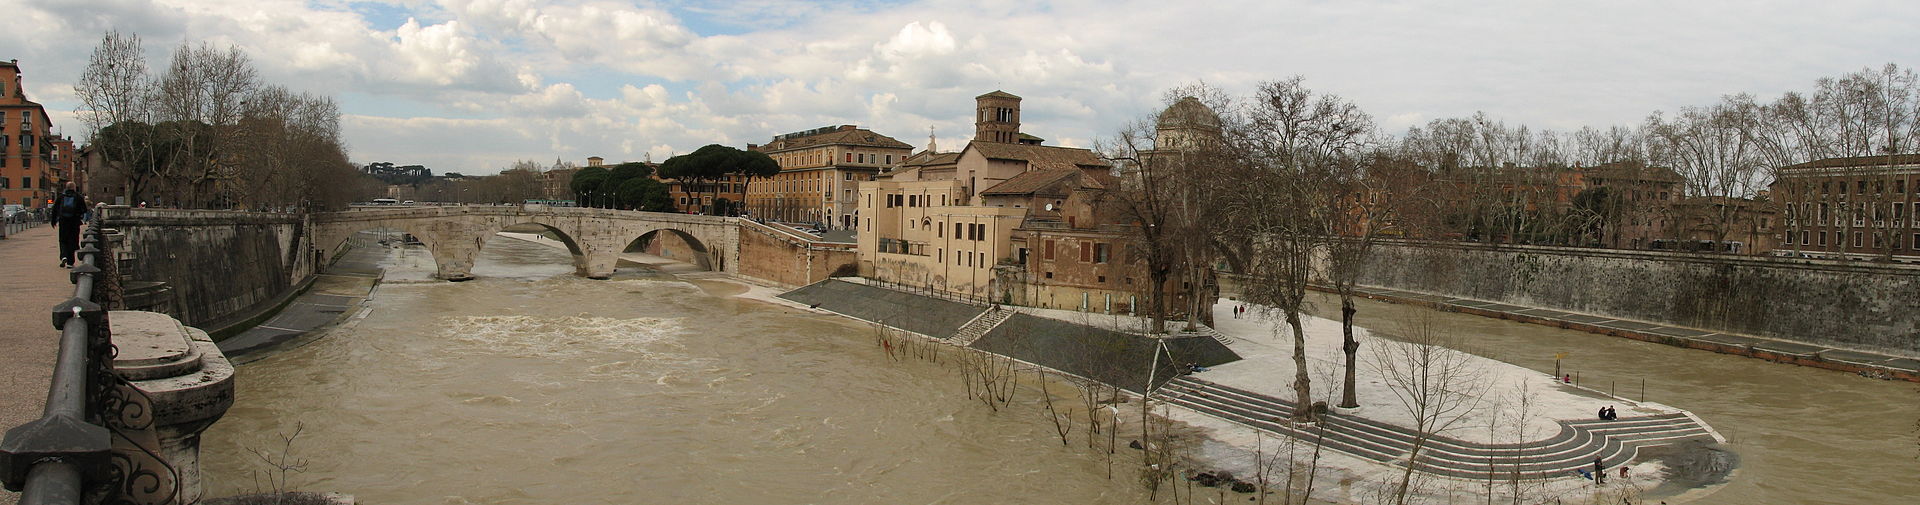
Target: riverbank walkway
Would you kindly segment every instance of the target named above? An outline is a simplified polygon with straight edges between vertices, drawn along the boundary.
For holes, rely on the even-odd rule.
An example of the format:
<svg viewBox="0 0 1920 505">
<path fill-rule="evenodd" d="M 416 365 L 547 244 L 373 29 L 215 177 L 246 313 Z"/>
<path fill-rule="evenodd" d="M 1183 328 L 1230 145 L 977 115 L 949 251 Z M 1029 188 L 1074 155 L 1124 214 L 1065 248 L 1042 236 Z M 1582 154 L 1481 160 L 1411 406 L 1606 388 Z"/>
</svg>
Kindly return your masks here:
<svg viewBox="0 0 1920 505">
<path fill-rule="evenodd" d="M 1381 464 L 1414 465 L 1416 470 L 1430 474 L 1467 479 L 1484 479 L 1490 474 L 1505 478 L 1534 479 L 1571 476 L 1600 462 L 1605 468 L 1617 468 L 1635 460 L 1639 447 L 1689 440 L 1714 441 L 1710 432 L 1684 413 L 1669 413 L 1605 420 L 1556 421 L 1561 428 L 1550 437 L 1517 444 L 1486 443 L 1442 435 L 1430 436 L 1424 443 L 1419 457 L 1410 464 L 1408 459 L 1420 434 L 1415 430 L 1360 416 L 1333 412 L 1322 414 L 1319 425 L 1287 423 L 1298 410 L 1294 403 L 1267 395 L 1183 375 L 1157 393 L 1160 398 L 1193 411 L 1271 433 L 1288 436 L 1309 444 L 1320 442 L 1323 446 Z"/>
<path fill-rule="evenodd" d="M 0 276 L 7 288 L 0 296 L 0 331 L 0 429 L 7 429 L 39 418 L 43 410 L 58 349 L 59 332 L 52 326 L 51 311 L 54 306 L 72 297 L 74 292 L 67 269 L 58 267 L 58 240 L 55 228 L 43 225 L 25 229 L 0 240 Z M 0 505 L 10 505 L 17 502 L 18 494 L 0 490 Z"/>
<path fill-rule="evenodd" d="M 1920 382 L 1920 359 L 1714 331 L 1665 325 L 1650 322 L 1610 318 L 1601 316 L 1387 288 L 1362 286 L 1355 289 L 1357 295 L 1372 299 L 1589 332 L 1681 347 L 1694 348 L 1800 365 Z"/>
<path fill-rule="evenodd" d="M 279 351 L 299 347 L 324 335 L 325 330 L 360 311 L 382 277 L 381 263 L 388 255 L 388 246 L 374 242 L 375 233 L 363 233 L 352 239 L 355 244 L 319 273 L 305 291 L 292 300 L 269 319 L 242 332 L 220 340 L 218 344 L 222 352 L 237 365 L 260 359 Z"/>
</svg>

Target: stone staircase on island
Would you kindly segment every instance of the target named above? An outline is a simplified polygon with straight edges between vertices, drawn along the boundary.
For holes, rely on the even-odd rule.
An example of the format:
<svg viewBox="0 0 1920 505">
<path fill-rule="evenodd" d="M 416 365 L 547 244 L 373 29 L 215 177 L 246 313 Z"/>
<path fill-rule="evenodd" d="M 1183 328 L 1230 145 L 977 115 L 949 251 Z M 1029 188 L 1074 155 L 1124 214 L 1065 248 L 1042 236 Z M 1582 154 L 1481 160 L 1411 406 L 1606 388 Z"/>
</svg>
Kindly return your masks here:
<svg viewBox="0 0 1920 505">
<path fill-rule="evenodd" d="M 1585 421 L 1560 421 L 1561 430 L 1549 438 L 1517 444 L 1486 444 L 1437 435 L 1428 437 L 1416 461 L 1407 461 L 1417 438 L 1415 430 L 1357 416 L 1329 413 L 1322 415 L 1322 425 L 1296 425 L 1285 422 L 1296 411 L 1293 403 L 1269 396 L 1182 375 L 1167 384 L 1155 394 L 1166 401 L 1212 417 L 1311 443 L 1317 439 L 1327 448 L 1372 461 L 1403 467 L 1411 463 L 1417 471 L 1448 477 L 1482 479 L 1491 475 L 1505 479 L 1517 473 L 1523 478 L 1564 477 L 1592 467 L 1597 457 L 1608 470 L 1633 460 L 1639 447 L 1663 445 L 1694 439 L 1714 441 L 1712 433 L 1685 413 Z"/>
<path fill-rule="evenodd" d="M 956 330 L 952 338 L 953 344 L 964 347 L 968 346 L 1011 317 L 1017 312 L 996 306 L 992 306 Z"/>
</svg>

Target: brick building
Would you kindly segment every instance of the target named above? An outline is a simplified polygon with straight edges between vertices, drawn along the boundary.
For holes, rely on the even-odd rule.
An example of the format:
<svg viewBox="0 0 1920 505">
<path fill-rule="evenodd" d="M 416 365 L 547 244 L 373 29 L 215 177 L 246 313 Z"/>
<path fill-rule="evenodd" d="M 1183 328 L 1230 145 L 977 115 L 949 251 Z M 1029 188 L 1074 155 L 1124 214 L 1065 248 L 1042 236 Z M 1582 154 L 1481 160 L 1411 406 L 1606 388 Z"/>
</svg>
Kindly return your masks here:
<svg viewBox="0 0 1920 505">
<path fill-rule="evenodd" d="M 1642 162 L 1615 162 L 1576 170 L 1575 184 L 1581 192 L 1604 187 L 1612 197 L 1605 204 L 1614 215 L 1612 224 L 1604 229 L 1597 239 L 1602 246 L 1614 248 L 1649 249 L 1655 240 L 1685 235 L 1685 230 L 1675 231 L 1688 226 L 1676 213 L 1676 204 L 1682 200 L 1685 178 L 1670 168 L 1648 165 Z"/>
<path fill-rule="evenodd" d="M 1041 139 L 1019 132 L 1019 97 L 998 91 L 976 97 L 976 137 L 957 153 L 941 153 L 932 148 L 914 155 L 859 189 L 860 274 L 864 277 L 1004 303 L 1116 313 L 1133 313 L 1149 283 L 1125 249 L 1132 236 L 1130 226 L 1101 200 L 1104 193 L 1120 184 L 1109 163 L 1089 150 L 1042 145 Z"/>
<path fill-rule="evenodd" d="M 77 157 L 71 140 L 50 134 L 50 119 L 41 105 L 28 99 L 24 91 L 21 71 L 16 59 L 0 63 L 0 206 L 20 205 L 25 208 L 43 208 L 59 192 L 61 184 L 76 177 L 73 168 Z"/>
<path fill-rule="evenodd" d="M 893 138 L 851 125 L 839 125 L 779 135 L 764 145 L 749 145 L 748 149 L 765 153 L 780 165 L 780 172 L 772 177 L 756 178 L 745 191 L 746 209 L 757 218 L 793 223 L 818 223 L 829 229 L 848 229 L 855 226 L 859 206 L 854 202 L 861 183 L 872 180 L 883 168 L 897 164 L 911 153 L 911 146 Z"/>
<path fill-rule="evenodd" d="M 1779 168 L 1768 195 L 1776 202 L 1782 222 L 1777 251 L 1820 257 L 1920 261 L 1920 228 L 1910 214 L 1920 202 L 1920 154 L 1829 158 Z"/>
</svg>

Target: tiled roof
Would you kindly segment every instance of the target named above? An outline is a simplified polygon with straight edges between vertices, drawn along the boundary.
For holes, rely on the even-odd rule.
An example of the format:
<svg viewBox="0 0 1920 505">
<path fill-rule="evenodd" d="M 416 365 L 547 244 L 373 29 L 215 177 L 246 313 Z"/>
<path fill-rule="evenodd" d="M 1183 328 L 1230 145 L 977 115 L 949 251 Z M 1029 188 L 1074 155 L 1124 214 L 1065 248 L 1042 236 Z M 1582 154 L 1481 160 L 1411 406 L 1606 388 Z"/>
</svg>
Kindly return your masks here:
<svg viewBox="0 0 1920 505">
<path fill-rule="evenodd" d="M 977 151 L 986 158 L 1025 161 L 1029 163 L 1029 170 L 1043 170 L 1088 167 L 1107 167 L 1111 165 L 1094 155 L 1091 150 L 1083 149 L 1023 144 L 1015 144 L 977 141 L 969 143 L 967 149 Z"/>
<path fill-rule="evenodd" d="M 1648 166 L 1640 162 L 1614 162 L 1595 166 L 1587 169 L 1589 178 L 1597 177 L 1609 179 L 1639 180 L 1673 182 L 1683 182 L 1685 178 L 1669 167 L 1659 166 Z"/>
<path fill-rule="evenodd" d="M 912 146 L 893 138 L 866 129 L 853 128 L 832 131 L 816 135 L 776 140 L 760 147 L 765 152 L 778 152 L 824 145 L 848 145 L 911 149 Z"/>
<path fill-rule="evenodd" d="M 919 167 L 939 165 L 947 165 L 956 164 L 960 153 L 937 153 L 929 154 L 923 151 L 903 161 L 902 167 Z"/>
<path fill-rule="evenodd" d="M 1048 170 L 1027 171 L 985 190 L 980 194 L 987 195 L 1014 195 L 1031 194 L 1043 191 L 1075 177 L 1081 172 L 1077 169 L 1052 169 Z"/>
<path fill-rule="evenodd" d="M 986 98 L 990 97 L 997 98 L 1008 98 L 1018 100 L 1022 98 L 1000 90 L 995 90 L 995 91 L 978 96 L 975 98 Z"/>
<path fill-rule="evenodd" d="M 1816 168 L 1854 167 L 1862 167 L 1883 166 L 1888 164 L 1890 160 L 1893 165 L 1905 165 L 1920 164 L 1920 154 L 1899 154 L 1890 156 L 1885 155 L 1829 158 L 1782 167 L 1782 170 Z"/>
</svg>

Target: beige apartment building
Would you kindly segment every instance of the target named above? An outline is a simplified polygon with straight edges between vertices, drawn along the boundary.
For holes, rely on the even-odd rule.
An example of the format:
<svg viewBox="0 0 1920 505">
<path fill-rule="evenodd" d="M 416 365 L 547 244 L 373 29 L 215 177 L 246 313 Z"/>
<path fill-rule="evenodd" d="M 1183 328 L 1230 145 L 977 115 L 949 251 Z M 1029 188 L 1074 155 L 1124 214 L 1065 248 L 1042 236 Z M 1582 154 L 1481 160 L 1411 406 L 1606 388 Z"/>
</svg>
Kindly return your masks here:
<svg viewBox="0 0 1920 505">
<path fill-rule="evenodd" d="M 883 168 L 897 164 L 911 153 L 911 145 L 854 125 L 839 125 L 779 135 L 764 145 L 748 145 L 748 149 L 765 153 L 779 164 L 781 171 L 772 177 L 756 178 L 747 185 L 744 197 L 747 209 L 754 217 L 791 223 L 819 224 L 828 229 L 849 229 L 854 227 L 859 209 L 856 199 L 861 184 L 874 178 Z"/>
</svg>

